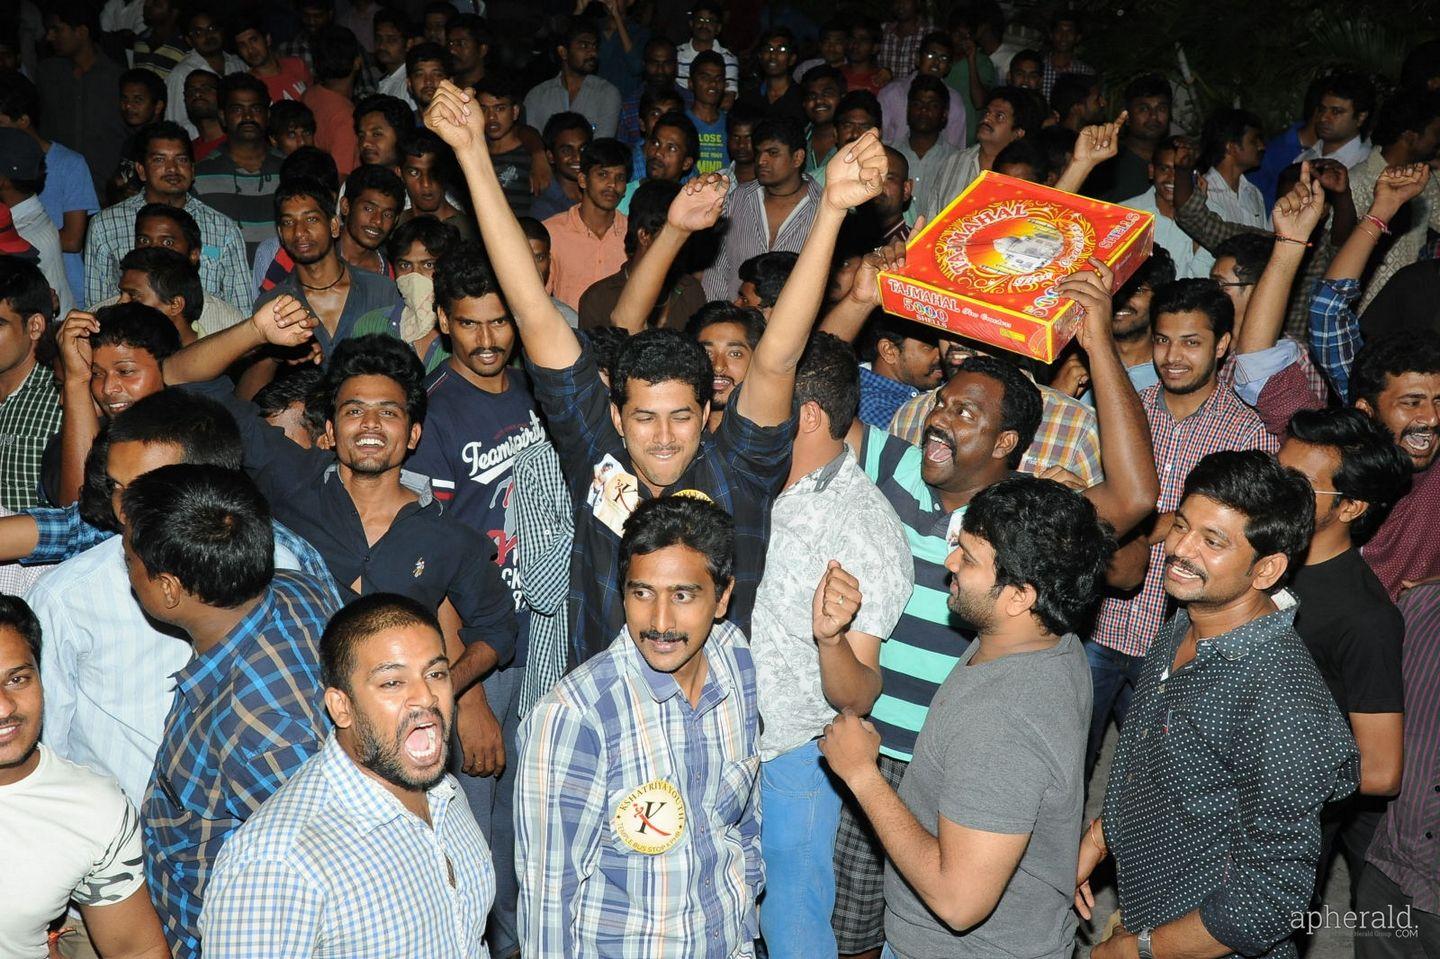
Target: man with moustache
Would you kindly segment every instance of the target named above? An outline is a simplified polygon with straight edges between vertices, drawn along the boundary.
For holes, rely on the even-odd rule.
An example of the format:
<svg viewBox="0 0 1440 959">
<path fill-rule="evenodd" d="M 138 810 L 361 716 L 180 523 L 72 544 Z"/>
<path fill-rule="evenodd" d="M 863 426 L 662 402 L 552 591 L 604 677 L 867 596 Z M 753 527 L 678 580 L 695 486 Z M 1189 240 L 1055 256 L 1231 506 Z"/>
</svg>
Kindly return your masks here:
<svg viewBox="0 0 1440 959">
<path fill-rule="evenodd" d="M 1200 956 L 1295 957 L 1294 920 L 1310 903 L 1321 846 L 1320 808 L 1355 791 L 1359 771 L 1356 744 L 1312 657 L 1292 625 L 1296 610 L 1279 608 L 1270 594 L 1301 561 L 1314 528 L 1314 492 L 1304 476 L 1257 450 L 1211 453 L 1190 472 L 1164 542 L 1161 566 L 1165 593 L 1182 606 L 1151 642 L 1112 764 L 1102 816 L 1092 822 L 1080 840 L 1075 905 L 1087 919 L 1094 904 L 1087 879 L 1107 854 L 1115 855 L 1123 925 L 1091 952 L 1094 958 Z"/>
<path fill-rule="evenodd" d="M 580 203 L 542 222 L 551 237 L 552 272 L 551 281 L 555 297 L 573 309 L 578 308 L 581 296 L 594 283 L 618 270 L 627 259 L 624 245 L 627 217 L 617 211 L 631 173 L 631 153 L 614 138 L 601 138 L 588 143 L 581 152 L 579 177 Z"/>
<path fill-rule="evenodd" d="M 554 49 L 561 71 L 553 78 L 534 87 L 525 97 L 524 104 L 527 123 L 541 129 L 553 114 L 568 111 L 579 113 L 591 122 L 596 138 L 615 137 L 621 106 L 621 93 L 614 85 L 596 75 L 599 68 L 599 34 L 591 21 L 576 17 L 567 24 L 560 42 Z"/>
<path fill-rule="evenodd" d="M 220 121 L 227 138 L 218 150 L 195 165 L 194 192 L 203 202 L 235 222 L 245 238 L 247 262 L 252 261 L 259 244 L 273 235 L 274 223 L 273 195 L 278 186 L 282 159 L 270 150 L 268 135 L 270 96 L 263 81 L 248 73 L 236 73 L 222 79 L 219 90 Z"/>
<path fill-rule="evenodd" d="M 884 315 L 871 320 L 860 369 L 860 393 L 859 420 L 882 429 L 887 428 L 898 409 L 921 392 L 933 389 L 943 381 L 944 375 L 937 339 L 918 326 Z"/>
<path fill-rule="evenodd" d="M 707 427 L 713 432 L 718 429 L 727 407 L 745 378 L 755 349 L 764 333 L 766 320 L 759 310 L 720 301 L 713 301 L 700 308 L 687 325 L 687 331 L 705 350 L 710 359 L 713 372 L 713 390 Z"/>
<path fill-rule="evenodd" d="M 756 902 L 763 880 L 760 841 L 755 667 L 748 644 L 740 627 L 724 620 L 734 585 L 735 522 L 722 508 L 705 499 L 675 496 L 646 501 L 628 517 L 617 563 L 626 623 L 606 649 L 573 672 L 536 704 L 521 728 L 522 751 L 516 797 L 516 863 L 520 881 L 520 939 L 524 954 L 579 959 L 725 956 L 753 958 L 758 929 Z"/>
<path fill-rule="evenodd" d="M 484 920 L 494 895 L 495 873 L 487 846 L 454 777 L 446 772 L 455 698 L 440 626 L 430 610 L 403 596 L 380 593 L 356 601 L 331 617 L 319 644 L 325 704 L 334 726 L 318 750 L 228 841 L 215 866 L 201 923 L 205 954 L 212 959 L 254 956 L 343 956 L 361 959 L 400 956 L 485 956 Z"/>
</svg>

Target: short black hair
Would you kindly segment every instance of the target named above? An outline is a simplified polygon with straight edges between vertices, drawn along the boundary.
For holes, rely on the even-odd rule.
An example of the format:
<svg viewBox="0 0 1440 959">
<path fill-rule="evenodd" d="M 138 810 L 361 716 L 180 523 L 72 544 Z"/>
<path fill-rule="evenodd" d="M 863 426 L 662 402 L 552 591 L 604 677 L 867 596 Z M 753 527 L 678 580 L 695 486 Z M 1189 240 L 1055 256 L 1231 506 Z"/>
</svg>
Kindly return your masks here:
<svg viewBox="0 0 1440 959">
<path fill-rule="evenodd" d="M 1243 283 L 1257 284 L 1274 249 L 1275 241 L 1271 235 L 1262 233 L 1242 232 L 1227 238 L 1217 245 L 1214 251 L 1215 260 L 1228 256 L 1234 257 L 1236 277 Z"/>
<path fill-rule="evenodd" d="M 681 190 L 680 185 L 667 180 L 647 179 L 638 186 L 631 199 L 624 241 L 624 247 L 627 257 L 634 255 L 639 246 L 639 234 L 642 230 L 654 238 L 667 222 L 669 206 Z"/>
<path fill-rule="evenodd" d="M 447 77 L 452 71 L 451 61 L 447 50 L 442 45 L 428 41 L 418 43 L 407 51 L 405 64 L 405 68 L 407 77 L 416 72 L 420 64 L 426 62 L 439 62 Z"/>
<path fill-rule="evenodd" d="M 1158 73 L 1149 73 L 1135 77 L 1124 87 L 1123 100 L 1128 104 L 1140 99 L 1152 97 L 1163 97 L 1168 101 L 1173 101 L 1173 94 L 1169 79 Z"/>
<path fill-rule="evenodd" d="M 691 61 L 690 74 L 693 78 L 697 67 L 706 66 L 718 66 L 722 72 L 722 76 L 728 73 L 724 59 L 716 50 L 699 51 Z"/>
<path fill-rule="evenodd" d="M 684 137 L 686 156 L 693 160 L 699 159 L 699 134 L 694 122 L 682 112 L 670 111 L 658 117 L 653 126 L 651 136 L 655 136 L 655 131 L 662 127 L 667 127 L 679 130 Z"/>
<path fill-rule="evenodd" d="M 33 660 L 36 670 L 40 668 L 43 641 L 41 624 L 33 611 L 22 597 L 0 593 L 0 628 L 9 628 L 15 632 L 24 640 Z"/>
<path fill-rule="evenodd" d="M 813 334 L 798 364 L 794 392 L 794 402 L 797 409 L 808 402 L 814 402 L 830 417 L 830 438 L 839 440 L 845 437 L 858 411 L 860 394 L 859 367 L 854 351 L 849 344 L 829 332 L 818 331 Z"/>
<path fill-rule="evenodd" d="M 1001 150 L 993 162 L 993 169 L 999 171 L 1001 167 L 1011 165 L 1026 165 L 1030 167 L 1036 183 L 1044 184 L 1052 172 L 1049 154 L 1041 142 L 1041 136 L 1031 137 L 1027 135 L 1010 143 Z"/>
<path fill-rule="evenodd" d="M 612 377 L 615 360 L 621 348 L 631 335 L 628 330 L 611 326 L 602 326 L 578 331 L 579 337 L 589 346 L 599 370 Z"/>
<path fill-rule="evenodd" d="M 632 165 L 633 151 L 616 139 L 607 137 L 594 139 L 582 149 L 580 161 L 580 173 L 587 176 L 593 169 L 608 167 L 620 167 L 624 169 L 627 182 L 633 174 Z"/>
<path fill-rule="evenodd" d="M 835 113 L 837 118 L 844 113 L 854 110 L 862 110 L 873 119 L 876 127 L 883 126 L 883 108 L 875 95 L 868 90 L 858 89 L 845 92 L 837 102 Z M 757 146 L 761 141 L 758 135 L 760 131 L 758 125 L 752 136 Z M 791 122 L 798 125 L 798 121 L 791 119 Z M 791 150 L 804 148 L 798 148 L 791 146 Z"/>
<path fill-rule="evenodd" d="M 1044 126 L 1034 137 L 1027 135 L 1026 140 L 1038 144 L 1045 153 L 1051 171 L 1063 171 L 1073 155 L 1075 145 L 1078 139 L 1078 133 L 1057 123 L 1050 126 Z"/>
<path fill-rule="evenodd" d="M 89 0 L 46 0 L 41 11 L 42 16 L 53 16 L 60 22 L 74 29 L 82 27 L 86 28 L 91 39 L 98 44 L 100 40 L 99 6 Z"/>
<path fill-rule="evenodd" d="M 260 417 L 266 418 L 283 412 L 296 402 L 302 405 L 302 421 L 312 438 L 324 433 L 325 423 L 321 405 L 314 402 L 315 395 L 323 386 L 324 372 L 319 366 L 308 365 L 283 368 L 272 381 L 256 393 L 253 401 L 259 409 Z"/>
<path fill-rule="evenodd" d="M 136 131 L 131 142 L 131 154 L 138 162 L 142 162 L 153 144 L 157 141 L 175 141 L 183 144 L 186 155 L 193 160 L 193 149 L 191 140 L 184 128 L 178 124 L 167 120 L 159 120 L 143 127 Z"/>
<path fill-rule="evenodd" d="M 1056 78 L 1050 92 L 1049 107 L 1063 121 L 1073 108 L 1083 104 L 1100 84 L 1099 76 L 1092 74 L 1063 73 Z"/>
<path fill-rule="evenodd" d="M 638 116 L 643 118 L 648 112 L 659 104 L 672 102 L 681 104 L 683 112 L 685 101 L 683 96 L 679 91 L 674 85 L 653 91 L 647 87 L 642 89 L 638 107 Z M 676 111 L 667 111 L 667 116 Z"/>
<path fill-rule="evenodd" d="M 542 139 L 547 150 L 553 151 L 560 133 L 572 131 L 584 132 L 587 142 L 593 139 L 593 129 L 589 121 L 581 114 L 571 111 L 563 111 L 552 115 L 546 122 L 542 132 Z"/>
<path fill-rule="evenodd" d="M 269 503 L 244 472 L 205 465 L 181 464 L 157 468 L 134 479 L 122 493 L 129 545 L 152 578 L 163 573 L 173 575 L 185 590 L 210 607 L 232 609 L 264 593 L 274 576 L 274 532 Z"/>
<path fill-rule="evenodd" d="M 917 48 L 917 52 L 922 52 L 927 46 L 942 46 L 953 54 L 955 50 L 954 40 L 950 33 L 943 30 L 931 30 L 923 35 Z"/>
<path fill-rule="evenodd" d="M 1023 131 L 1023 136 L 1039 135 L 1048 114 L 1046 107 L 1037 95 L 1030 91 L 1014 86 L 1007 85 L 994 88 L 988 92 L 984 105 L 986 109 L 996 101 L 1003 100 L 1011 106 L 1013 128 Z"/>
<path fill-rule="evenodd" d="M 1026 48 L 1017 52 L 1012 56 L 1010 69 L 1013 70 L 1016 63 L 1026 61 L 1032 62 L 1038 65 L 1043 65 L 1044 61 L 1044 55 L 1039 51 L 1033 48 Z"/>
<path fill-rule="evenodd" d="M 1153 324 L 1164 313 L 1200 312 L 1206 315 L 1217 342 L 1224 336 L 1234 332 L 1234 304 L 1216 282 L 1208 278 L 1187 278 L 1173 281 L 1155 289 L 1150 309 Z"/>
<path fill-rule="evenodd" d="M 1411 461 L 1395 444 L 1393 437 L 1381 424 L 1352 407 L 1297 411 L 1289 423 L 1288 436 L 1300 442 L 1334 449 L 1339 455 L 1340 465 L 1333 475 L 1331 485 L 1344 499 L 1367 504 L 1367 510 L 1349 526 L 1352 540 L 1357 546 L 1368 540 L 1388 515 L 1392 507 L 1411 488 L 1413 469 Z"/>
<path fill-rule="evenodd" d="M 528 242 L 539 242 L 544 244 L 548 250 L 552 242 L 550 233 L 541 221 L 529 216 L 525 216 L 516 218 L 527 241 Z"/>
<path fill-rule="evenodd" d="M 298 198 L 307 198 L 313 200 L 322 212 L 328 217 L 338 216 L 336 194 L 327 185 L 319 180 L 306 177 L 298 177 L 287 179 L 282 176 L 280 183 L 273 196 L 273 215 L 276 222 L 280 221 L 285 203 Z"/>
<path fill-rule="evenodd" d="M 317 127 L 316 120 L 313 113 L 306 104 L 295 100 L 281 100 L 271 103 L 267 125 L 267 134 L 272 138 L 277 140 L 292 130 L 296 129 L 315 134 Z"/>
<path fill-rule="evenodd" d="M 665 496 L 641 502 L 625 523 L 619 551 L 619 585 L 623 587 L 633 558 L 676 546 L 682 546 L 703 554 L 717 596 L 723 593 L 734 580 L 735 544 L 734 519 L 724 509 L 710 501 L 687 496 Z"/>
<path fill-rule="evenodd" d="M 1087 614 L 1101 594 L 1108 565 L 1116 546 L 1114 531 L 1098 515 L 1090 500 L 1054 481 L 1032 477 L 1016 477 L 1000 481 L 975 494 L 962 518 L 963 531 L 986 541 L 994 549 L 995 593 L 1005 586 L 1030 587 L 1036 595 L 1032 613 L 1049 633 L 1062 636 L 1082 628 Z"/>
<path fill-rule="evenodd" d="M 912 77 L 906 100 L 907 104 L 921 93 L 929 92 L 939 96 L 948 107 L 950 93 L 951 89 L 941 78 L 927 74 L 917 74 Z"/>
<path fill-rule="evenodd" d="M 392 593 L 372 593 L 352 601 L 334 614 L 326 625 L 319 644 L 321 676 L 324 685 L 351 694 L 353 690 L 351 678 L 356 662 L 356 648 L 361 642 L 384 632 L 418 625 L 433 630 L 438 636 L 443 634 L 434 612 L 410 597 Z"/>
<path fill-rule="evenodd" d="M 1243 140 L 1246 130 L 1253 129 L 1262 134 L 1264 130 L 1263 122 L 1252 112 L 1235 108 L 1221 108 L 1213 112 L 1205 121 L 1202 129 L 1200 155 L 1198 159 L 1201 168 L 1213 168 L 1224 158 L 1226 147 L 1232 143 L 1238 143 Z"/>
<path fill-rule="evenodd" d="M 472 13 L 459 13 L 449 19 L 446 25 L 447 34 L 450 29 L 460 29 L 467 33 L 477 45 L 489 45 L 493 42 L 490 28 L 485 18 Z"/>
<path fill-rule="evenodd" d="M 349 77 L 355 68 L 355 61 L 361 54 L 361 48 L 355 34 L 347 27 L 331 24 L 322 28 L 312 40 L 313 71 L 317 83 L 327 80 L 336 80 Z"/>
<path fill-rule="evenodd" d="M 483 247 L 476 241 L 462 241 L 440 258 L 436 265 L 434 277 L 434 305 L 449 312 L 457 301 L 463 298 L 492 295 L 503 296 L 499 283 Z"/>
<path fill-rule="evenodd" d="M 119 303 L 101 308 L 94 313 L 100 329 L 89 338 L 92 350 L 109 345 L 121 345 L 146 351 L 159 363 L 179 350 L 181 345 L 178 331 L 161 312 L 151 307 L 133 301 L 128 303 Z"/>
<path fill-rule="evenodd" d="M 1115 294 L 1113 299 L 1116 304 L 1123 304 L 1142 286 L 1154 291 L 1176 279 L 1176 267 L 1173 259 L 1166 248 L 1157 244 L 1153 246 L 1151 256 L 1142 262 L 1135 272 Z"/>
<path fill-rule="evenodd" d="M 222 113 L 226 108 L 230 97 L 239 92 L 247 92 L 255 94 L 260 97 L 262 103 L 268 107 L 271 102 L 269 91 L 262 80 L 248 72 L 233 72 L 222 77 L 218 90 L 218 103 Z"/>
<path fill-rule="evenodd" d="M 16 256 L 0 256 L 0 300 L 23 319 L 36 314 L 42 316 L 48 325 L 54 318 L 55 309 L 50 284 L 38 266 Z"/>
<path fill-rule="evenodd" d="M 1417 89 L 1406 89 L 1394 94 L 1381 106 L 1375 122 L 1371 140 L 1375 146 L 1386 147 L 1394 145 L 1406 131 L 1420 133 L 1440 115 L 1440 92 Z"/>
<path fill-rule="evenodd" d="M 168 102 L 168 92 L 165 85 L 165 81 L 154 71 L 143 67 L 129 68 L 121 74 L 117 83 L 117 93 L 128 85 L 138 85 L 144 87 L 153 101 Z"/>
<path fill-rule="evenodd" d="M 508 73 L 489 72 L 472 87 L 476 98 L 487 95 L 493 98 L 507 100 L 515 107 L 522 107 L 525 93 L 523 85 L 513 76 Z"/>
<path fill-rule="evenodd" d="M 410 18 L 402 11 L 381 6 L 375 13 L 372 19 L 372 29 L 377 28 L 382 24 L 388 24 L 395 27 L 404 37 L 413 37 L 415 33 L 415 28 Z"/>
<path fill-rule="evenodd" d="M 807 86 L 812 83 L 824 80 L 830 80 L 836 83 L 843 94 L 847 85 L 843 74 L 836 68 L 831 66 L 827 63 L 822 63 L 808 69 L 801 77 L 801 87 Z"/>
<path fill-rule="evenodd" d="M 340 187 L 340 180 L 336 163 L 329 153 L 317 147 L 308 145 L 299 147 L 281 162 L 280 173 L 280 181 L 282 185 L 295 180 L 305 179 L 316 181 L 332 193 L 338 195 Z"/>
<path fill-rule="evenodd" d="M 334 421 L 336 401 L 340 389 L 347 380 L 357 376 L 374 375 L 386 377 L 400 385 L 405 394 L 407 415 L 412 424 L 423 422 L 427 405 L 427 396 L 424 385 L 425 371 L 420 359 L 409 345 L 389 334 L 376 333 L 345 339 L 335 346 L 327 372 L 325 388 L 328 397 L 327 414 L 329 420 Z"/>
<path fill-rule="evenodd" d="M 710 399 L 713 389 L 714 372 L 709 356 L 693 337 L 679 330 L 661 328 L 644 330 L 628 338 L 617 353 L 611 373 L 610 396 L 617 409 L 623 409 L 628 398 L 628 382 L 634 378 L 652 384 L 676 381 L 688 384 L 693 388 L 698 405 L 703 407 Z"/>
<path fill-rule="evenodd" d="M 1409 373 L 1440 374 L 1440 331 L 1421 329 L 1407 329 L 1383 333 L 1367 340 L 1356 355 L 1351 372 L 1350 387 L 1352 403 L 1363 398 L 1374 408 L 1378 408 L 1379 398 L 1391 378 Z"/>
<path fill-rule="evenodd" d="M 243 461 L 243 446 L 239 429 L 233 417 L 225 407 L 215 400 L 200 394 L 172 387 L 161 390 L 139 400 L 116 416 L 108 426 L 108 443 L 133 442 L 149 445 L 170 445 L 180 449 L 183 463 L 212 466 L 235 470 L 240 469 Z"/>
<path fill-rule="evenodd" d="M 391 261 L 399 260 L 414 242 L 419 242 L 435 258 L 440 258 L 462 240 L 455 227 L 431 215 L 419 215 L 400 223 L 386 240 L 387 252 Z"/>
<path fill-rule="evenodd" d="M 398 136 L 416 127 L 415 114 L 406 102 L 396 97 L 382 94 L 372 94 L 360 100 L 355 106 L 353 112 L 354 131 L 359 134 L 362 117 L 372 113 L 379 113 Z"/>
<path fill-rule="evenodd" d="M 1326 77 L 1319 93 L 1319 97 L 1330 96 L 1351 101 L 1354 110 L 1357 114 L 1369 114 L 1368 118 L 1361 124 L 1362 131 L 1368 129 L 1374 119 L 1374 110 L 1376 98 L 1375 86 L 1367 75 L 1356 72 L 1339 72 Z"/>
<path fill-rule="evenodd" d="M 582 16 L 570 16 L 565 18 L 556 37 L 556 46 L 568 46 L 580 37 L 585 36 L 600 37 L 600 32 L 595 22 L 589 18 Z"/>
<path fill-rule="evenodd" d="M 37 87 L 28 77 L 17 71 L 2 71 L 0 75 L 0 114 L 17 123 L 22 117 L 29 117 L 31 129 L 36 129 L 41 121 L 41 102 Z M 165 98 L 163 85 L 156 74 L 151 71 L 141 71 L 161 86 L 160 100 Z M 125 75 L 121 76 L 121 84 L 125 79 Z"/>
<path fill-rule="evenodd" d="M 138 238 L 141 223 L 145 220 L 155 218 L 166 219 L 177 227 L 191 250 L 200 250 L 203 244 L 202 237 L 198 224 L 190 213 L 184 209 L 161 203 L 147 203 L 138 210 L 135 216 L 135 231 Z"/>
<path fill-rule="evenodd" d="M 376 164 L 362 164 L 355 167 L 347 177 L 345 183 L 345 196 L 351 205 L 358 200 L 363 192 L 372 190 L 395 201 L 398 208 L 403 208 L 406 196 L 404 185 L 398 176 L 388 167 Z"/>
<path fill-rule="evenodd" d="M 1258 450 L 1232 451 L 1214 452 L 1202 458 L 1187 476 L 1183 487 L 1182 502 L 1192 496 L 1203 496 L 1245 516 L 1245 535 L 1257 558 L 1283 553 L 1289 561 L 1287 575 L 1296 569 L 1308 548 L 1314 529 L 1314 494 L 1310 483 L 1298 471 L 1281 465 L 1268 453 Z"/>
<path fill-rule="evenodd" d="M 1011 470 L 1016 469 L 1032 444 L 1041 422 L 1043 410 L 1043 399 L 1037 386 L 1026 377 L 1019 366 L 1008 359 L 976 353 L 966 358 L 959 367 L 959 372 L 975 373 L 990 377 L 1002 385 L 1001 418 L 1000 431 L 1015 431 L 1018 441 L 1007 458 L 1006 465 Z"/>
<path fill-rule="evenodd" d="M 738 274 L 740 281 L 753 283 L 763 308 L 773 307 L 791 274 L 798 259 L 798 254 L 786 251 L 772 251 L 749 258 L 740 265 Z"/>
<path fill-rule="evenodd" d="M 162 247 L 150 246 L 137 248 L 124 255 L 119 264 L 121 271 L 136 270 L 146 274 L 151 288 L 162 301 L 169 302 L 178 297 L 183 297 L 182 317 L 189 323 L 193 324 L 199 321 L 204 306 L 205 296 L 198 269 L 188 257 L 174 250 Z"/>
<path fill-rule="evenodd" d="M 1400 70 L 1400 80 L 1402 87 L 1414 89 L 1425 89 L 1430 81 L 1440 77 L 1440 39 L 1433 39 L 1419 43 L 1407 53 Z"/>
<path fill-rule="evenodd" d="M 714 300 L 706 303 L 689 318 L 686 325 L 686 332 L 698 342 L 700 334 L 707 327 L 723 323 L 729 323 L 737 325 L 744 329 L 746 342 L 752 350 L 757 346 L 766 329 L 766 322 L 763 315 L 757 310 L 747 307 L 738 306 L 726 300 Z"/>
</svg>

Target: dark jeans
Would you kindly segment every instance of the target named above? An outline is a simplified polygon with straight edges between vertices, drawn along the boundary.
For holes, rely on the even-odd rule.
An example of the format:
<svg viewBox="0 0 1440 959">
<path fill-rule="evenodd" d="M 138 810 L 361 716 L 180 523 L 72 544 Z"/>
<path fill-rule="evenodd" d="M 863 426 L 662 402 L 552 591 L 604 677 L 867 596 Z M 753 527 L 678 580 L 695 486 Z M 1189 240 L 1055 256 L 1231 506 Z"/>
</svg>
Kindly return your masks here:
<svg viewBox="0 0 1440 959">
<path fill-rule="evenodd" d="M 1356 959 L 1440 959 L 1440 915 L 1420 911 L 1411 906 L 1411 899 L 1395 883 L 1372 864 L 1366 864 L 1360 876 L 1356 893 L 1357 909 L 1364 912 L 1393 911 L 1398 928 L 1389 928 L 1389 923 L 1382 923 L 1386 928 L 1356 929 L 1354 945 Z"/>
<path fill-rule="evenodd" d="M 1129 656 L 1088 639 L 1084 644 L 1092 680 L 1093 694 L 1093 708 L 1086 757 L 1086 772 L 1087 780 L 1093 771 L 1101 749 L 1110 718 L 1114 715 L 1117 725 L 1122 727 L 1145 657 Z"/>
</svg>

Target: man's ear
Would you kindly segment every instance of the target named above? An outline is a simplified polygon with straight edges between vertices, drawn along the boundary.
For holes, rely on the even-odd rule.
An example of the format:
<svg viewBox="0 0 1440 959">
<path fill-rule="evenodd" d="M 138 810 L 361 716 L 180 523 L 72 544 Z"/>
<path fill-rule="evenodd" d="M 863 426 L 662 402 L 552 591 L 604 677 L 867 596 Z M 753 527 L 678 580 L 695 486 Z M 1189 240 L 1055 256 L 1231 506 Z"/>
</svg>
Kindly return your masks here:
<svg viewBox="0 0 1440 959">
<path fill-rule="evenodd" d="M 1262 591 L 1270 589 L 1283 577 L 1288 567 L 1288 557 L 1282 553 L 1276 553 L 1259 558 L 1253 568 L 1253 583 L 1255 588 Z"/>
<path fill-rule="evenodd" d="M 695 158 L 687 156 L 685 159 L 682 169 L 682 174 L 691 172 L 695 164 Z"/>
<path fill-rule="evenodd" d="M 187 305 L 186 298 L 182 295 L 178 295 L 164 304 L 164 312 L 173 319 L 179 319 L 183 318 Z"/>
<path fill-rule="evenodd" d="M 1019 435 L 1015 430 L 1004 430 L 998 437 L 992 451 L 992 458 L 1005 460 L 1010 456 L 1018 445 Z"/>
<path fill-rule="evenodd" d="M 340 198 L 338 207 L 341 220 L 342 219 L 348 219 L 350 208 L 349 198 L 347 197 Z"/>
<path fill-rule="evenodd" d="M 1368 399 L 1361 397 L 1354 400 L 1354 407 L 1373 419 L 1377 414 L 1375 409 Z"/>
<path fill-rule="evenodd" d="M 410 426 L 410 434 L 407 449 L 411 451 L 415 450 L 420 440 L 422 433 L 422 423 L 416 422 Z"/>
<path fill-rule="evenodd" d="M 170 573 L 161 573 L 154 578 L 159 586 L 167 611 L 178 608 L 187 593 L 176 576 Z"/>
<path fill-rule="evenodd" d="M 340 217 L 332 214 L 331 221 L 330 231 L 332 239 L 339 239 L 342 228 Z"/>
<path fill-rule="evenodd" d="M 913 200 L 913 187 L 914 183 L 913 178 L 907 178 L 902 188 L 902 201 L 907 204 Z"/>
<path fill-rule="evenodd" d="M 448 319 L 445 309 L 437 304 L 435 309 L 439 328 L 442 334 L 449 336 L 450 334 Z"/>
<path fill-rule="evenodd" d="M 349 696 L 342 690 L 332 687 L 327 687 L 324 692 L 324 701 L 333 723 L 339 729 L 347 729 L 353 725 L 354 720 L 352 703 Z"/>
<path fill-rule="evenodd" d="M 47 321 L 43 315 L 39 313 L 32 313 L 25 319 L 26 331 L 29 338 L 33 341 L 38 341 L 44 333 L 47 325 Z"/>
<path fill-rule="evenodd" d="M 876 352 L 879 359 L 888 364 L 893 365 L 898 361 L 900 350 L 899 345 L 887 338 L 881 338 L 877 339 L 876 348 Z"/>
</svg>

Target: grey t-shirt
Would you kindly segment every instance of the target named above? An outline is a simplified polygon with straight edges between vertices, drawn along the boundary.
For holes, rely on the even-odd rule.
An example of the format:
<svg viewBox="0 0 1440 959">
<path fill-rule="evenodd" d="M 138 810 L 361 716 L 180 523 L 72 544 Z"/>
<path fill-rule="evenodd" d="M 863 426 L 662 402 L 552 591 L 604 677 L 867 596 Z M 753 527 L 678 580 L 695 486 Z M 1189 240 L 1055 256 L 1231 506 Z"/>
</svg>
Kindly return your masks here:
<svg viewBox="0 0 1440 959">
<path fill-rule="evenodd" d="M 1028 959 L 1069 959 L 1077 920 L 1071 910 L 1083 813 L 1083 758 L 1092 705 L 1092 687 L 1085 655 L 1078 637 L 1069 634 L 1050 650 L 1012 655 L 974 666 L 967 665 L 979 650 L 979 641 L 972 642 L 935 696 L 899 791 L 902 799 L 924 827 L 938 836 L 940 816 L 969 828 L 1001 834 L 1032 834 L 1027 849 L 992 915 L 962 935 L 953 933 L 923 904 L 892 864 L 886 864 L 886 940 L 901 959 L 932 959 L 936 957 L 1024 957 Z"/>
</svg>

